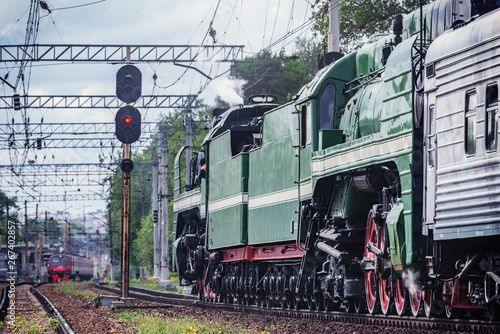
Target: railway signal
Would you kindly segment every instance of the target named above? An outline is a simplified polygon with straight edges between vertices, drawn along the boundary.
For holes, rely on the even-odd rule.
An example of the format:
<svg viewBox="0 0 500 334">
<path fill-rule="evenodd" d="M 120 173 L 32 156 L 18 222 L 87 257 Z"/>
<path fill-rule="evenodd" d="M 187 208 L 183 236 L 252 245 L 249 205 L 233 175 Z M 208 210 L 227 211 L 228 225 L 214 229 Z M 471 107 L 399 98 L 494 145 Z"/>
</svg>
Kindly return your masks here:
<svg viewBox="0 0 500 334">
<path fill-rule="evenodd" d="M 138 140 L 141 134 L 141 115 L 139 111 L 135 107 L 129 106 L 125 106 L 119 109 L 115 117 L 115 123 L 116 127 L 115 132 L 116 137 L 124 144 L 130 144 Z"/>
<path fill-rule="evenodd" d="M 123 173 L 131 173 L 134 167 L 134 164 L 132 160 L 130 159 L 125 159 L 121 161 L 120 167 Z"/>
<path fill-rule="evenodd" d="M 118 70 L 116 77 L 116 93 L 119 99 L 126 103 L 132 103 L 138 100 L 141 95 L 142 77 L 140 70 L 136 67 L 132 65 L 125 65 Z"/>
</svg>

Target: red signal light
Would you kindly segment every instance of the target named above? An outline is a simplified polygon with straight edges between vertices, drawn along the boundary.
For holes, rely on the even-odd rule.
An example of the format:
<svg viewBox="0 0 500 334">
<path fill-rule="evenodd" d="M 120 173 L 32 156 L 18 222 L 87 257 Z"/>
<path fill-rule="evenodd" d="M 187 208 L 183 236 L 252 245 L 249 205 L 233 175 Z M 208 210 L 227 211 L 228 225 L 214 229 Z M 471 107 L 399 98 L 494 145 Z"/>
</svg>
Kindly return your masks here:
<svg viewBox="0 0 500 334">
<path fill-rule="evenodd" d="M 124 123 L 130 124 L 132 122 L 132 118 L 127 116 L 128 117 L 125 117 L 124 121 L 126 122 Z"/>
</svg>

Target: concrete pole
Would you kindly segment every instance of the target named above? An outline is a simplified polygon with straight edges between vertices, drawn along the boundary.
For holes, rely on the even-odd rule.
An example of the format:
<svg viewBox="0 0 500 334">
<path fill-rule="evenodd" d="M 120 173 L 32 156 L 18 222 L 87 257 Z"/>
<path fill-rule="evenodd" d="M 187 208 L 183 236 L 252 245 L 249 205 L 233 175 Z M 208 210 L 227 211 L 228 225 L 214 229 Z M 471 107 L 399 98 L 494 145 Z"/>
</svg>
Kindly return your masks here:
<svg viewBox="0 0 500 334">
<path fill-rule="evenodd" d="M 330 8 L 329 26 L 328 39 L 328 52 L 340 52 L 340 25 L 339 20 L 340 22 L 339 0 L 330 0 L 329 8 Z"/>
<path fill-rule="evenodd" d="M 161 168 L 162 168 L 161 185 L 162 218 L 161 233 L 161 242 L 162 246 L 161 253 L 161 263 L 160 286 L 166 286 L 169 279 L 169 249 L 168 238 L 169 234 L 168 227 L 168 177 L 167 179 L 168 171 L 168 152 L 167 131 L 166 127 L 160 127 L 161 149 Z"/>
<path fill-rule="evenodd" d="M 153 280 L 157 282 L 160 278 L 161 269 L 160 271 L 161 246 L 160 241 L 160 225 L 158 221 L 158 173 L 157 150 L 156 143 L 154 143 L 152 154 L 152 177 L 153 181 L 152 188 L 152 210 L 153 214 L 154 234 L 154 269 Z M 161 139 L 161 133 L 160 136 Z"/>
<path fill-rule="evenodd" d="M 192 182 L 191 177 L 191 169 L 192 147 L 192 119 L 191 110 L 188 109 L 185 118 L 186 140 L 186 190 L 190 190 Z"/>
<path fill-rule="evenodd" d="M 46 210 L 45 213 L 44 236 L 43 244 L 48 244 L 48 214 Z"/>
<path fill-rule="evenodd" d="M 109 207 L 108 212 L 108 219 L 109 231 L 109 235 L 110 245 L 109 243 L 110 251 L 110 271 L 109 269 L 110 282 L 112 283 L 114 282 L 114 278 L 113 259 L 113 241 L 112 222 L 111 211 L 111 207 Z"/>
<path fill-rule="evenodd" d="M 35 218 L 34 223 L 35 228 L 34 233 L 34 256 L 35 270 L 35 274 L 36 276 L 39 272 L 38 252 L 38 241 L 39 237 L 38 232 L 38 209 L 39 203 L 37 203 L 36 206 Z"/>
<path fill-rule="evenodd" d="M 22 257 L 24 261 L 23 265 L 24 273 L 24 281 L 26 282 L 28 278 L 28 262 L 29 260 L 27 254 L 28 256 L 28 241 L 29 243 L 28 235 L 29 237 L 28 230 L 28 225 L 27 206 L 27 201 L 25 201 L 25 247 L 25 251 Z"/>
</svg>

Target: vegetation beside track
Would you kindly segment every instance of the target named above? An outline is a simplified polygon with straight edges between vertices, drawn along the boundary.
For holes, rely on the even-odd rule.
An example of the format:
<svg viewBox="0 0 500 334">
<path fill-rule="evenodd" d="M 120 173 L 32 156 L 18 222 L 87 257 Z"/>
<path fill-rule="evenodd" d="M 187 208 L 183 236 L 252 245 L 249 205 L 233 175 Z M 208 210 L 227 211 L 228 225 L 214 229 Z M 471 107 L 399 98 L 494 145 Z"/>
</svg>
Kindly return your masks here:
<svg viewBox="0 0 500 334">
<path fill-rule="evenodd" d="M 272 331 L 261 332 L 257 332 L 242 328 L 227 322 L 220 318 L 216 317 L 212 319 L 198 319 L 191 316 L 171 318 L 159 313 L 155 313 L 147 314 L 143 311 L 123 311 L 123 312 L 111 314 L 118 317 L 122 323 L 139 333 L 150 334 L 160 333 L 193 334 L 225 333 L 229 334 L 244 333 L 276 333 L 277 328 L 270 329 Z"/>
<path fill-rule="evenodd" d="M 65 281 L 67 282 L 62 282 L 58 285 L 56 289 L 61 292 L 72 295 L 78 296 L 82 296 L 85 300 L 90 301 L 94 299 L 99 296 L 88 289 L 94 284 L 90 282 L 83 282 Z"/>
<path fill-rule="evenodd" d="M 160 287 L 158 283 L 153 280 L 153 276 L 150 276 L 145 279 L 131 279 L 128 284 L 131 286 L 148 289 L 156 291 L 160 291 L 164 292 L 165 291 L 181 293 L 184 287 L 179 285 L 178 273 L 172 272 L 169 279 L 172 284 L 176 286 L 175 290 L 166 289 L 162 287 Z"/>
</svg>

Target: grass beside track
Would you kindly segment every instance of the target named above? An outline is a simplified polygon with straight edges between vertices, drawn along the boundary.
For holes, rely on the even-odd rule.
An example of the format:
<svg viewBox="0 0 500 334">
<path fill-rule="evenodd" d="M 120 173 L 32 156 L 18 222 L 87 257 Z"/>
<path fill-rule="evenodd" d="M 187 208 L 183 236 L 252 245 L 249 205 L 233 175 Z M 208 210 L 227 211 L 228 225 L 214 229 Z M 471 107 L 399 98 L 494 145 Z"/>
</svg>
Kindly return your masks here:
<svg viewBox="0 0 500 334">
<path fill-rule="evenodd" d="M 143 311 L 138 311 L 128 312 L 124 311 L 117 313 L 111 314 L 119 318 L 122 323 L 139 333 L 150 334 L 162 333 L 183 334 L 204 334 L 221 333 L 228 334 L 251 333 L 255 333 L 225 322 L 218 318 L 207 320 L 202 320 L 189 316 L 181 318 L 169 318 L 164 315 L 156 313 L 147 314 Z M 271 332 L 261 332 L 267 334 Z"/>
<path fill-rule="evenodd" d="M 167 290 L 164 288 L 159 286 L 158 282 L 154 281 L 152 276 L 148 277 L 145 279 L 130 279 L 129 284 L 131 286 L 148 289 L 156 291 L 166 292 L 165 291 L 181 293 L 184 287 L 179 285 L 178 273 L 174 272 L 170 274 L 170 282 L 175 285 L 176 288 L 173 290 Z"/>
<path fill-rule="evenodd" d="M 59 283 L 56 289 L 59 291 L 67 294 L 80 296 L 84 297 L 86 301 L 90 301 L 96 298 L 99 295 L 86 289 L 90 286 L 94 284 L 90 282 L 82 282 L 68 281 Z"/>
</svg>

